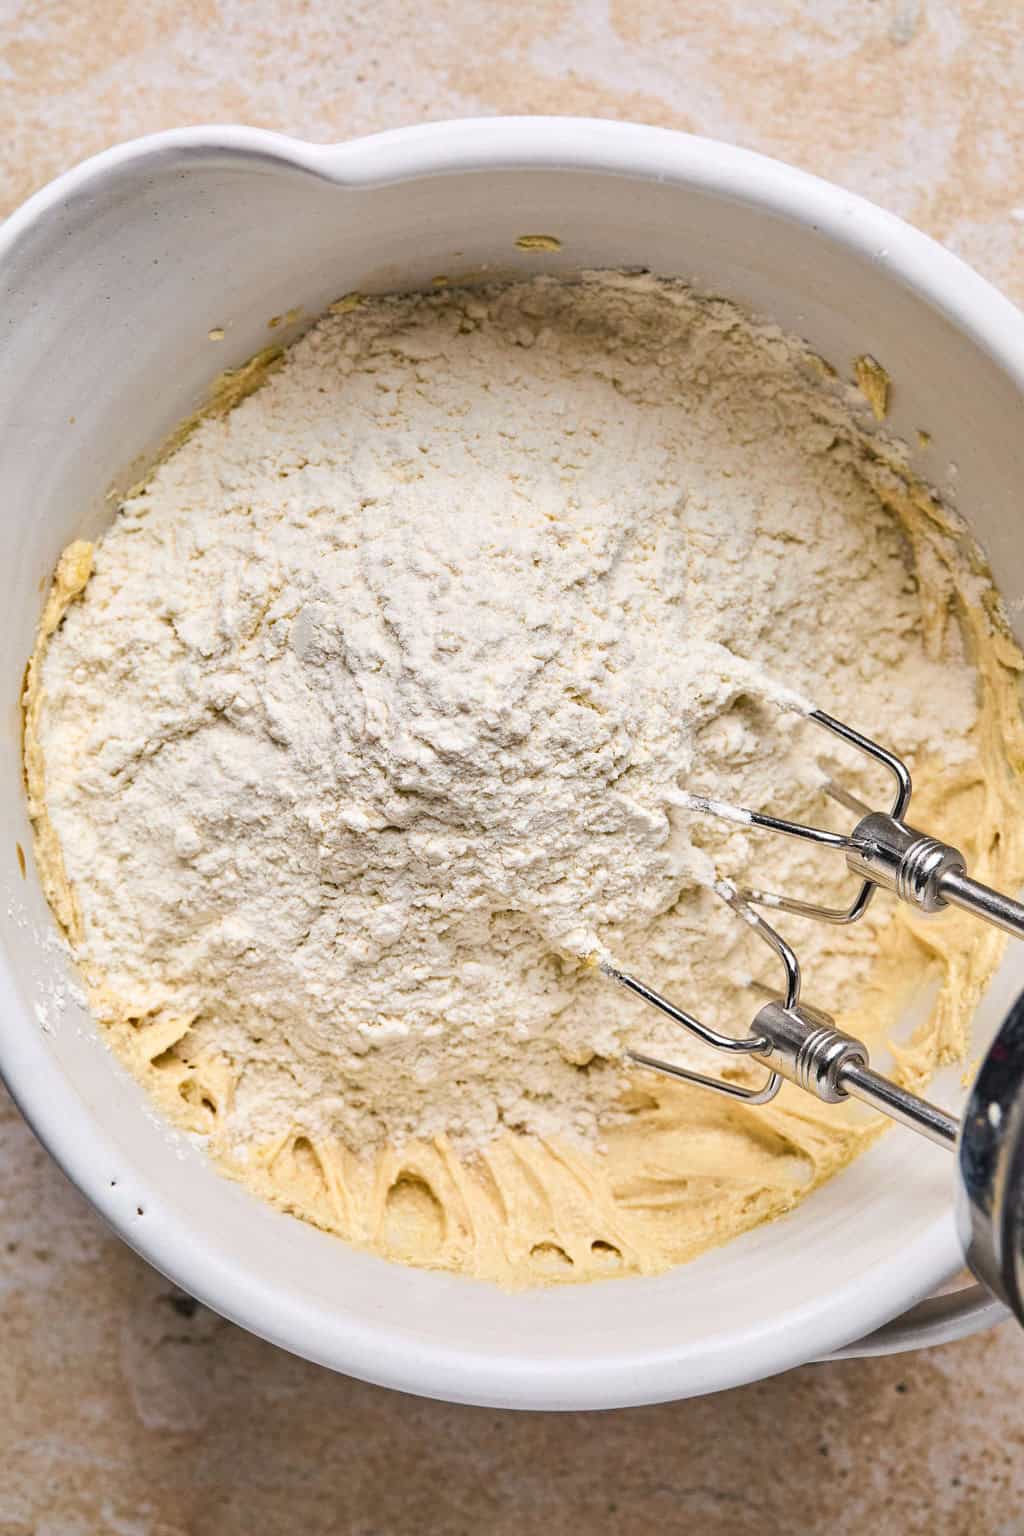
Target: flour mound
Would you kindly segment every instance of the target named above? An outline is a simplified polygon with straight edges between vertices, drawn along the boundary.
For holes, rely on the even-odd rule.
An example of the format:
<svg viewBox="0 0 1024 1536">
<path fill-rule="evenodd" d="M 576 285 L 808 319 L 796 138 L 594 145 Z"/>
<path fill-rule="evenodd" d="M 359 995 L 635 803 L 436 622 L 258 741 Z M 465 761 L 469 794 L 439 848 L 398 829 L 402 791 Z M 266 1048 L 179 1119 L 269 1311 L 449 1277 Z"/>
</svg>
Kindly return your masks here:
<svg viewBox="0 0 1024 1536">
<path fill-rule="evenodd" d="M 821 778 L 797 706 L 810 696 L 905 751 L 966 735 L 974 719 L 973 680 L 953 625 L 928 655 L 919 634 L 919 596 L 900 529 L 864 476 L 858 433 L 840 400 L 824 395 L 801 349 L 725 305 L 646 278 L 606 277 L 377 301 L 323 321 L 292 349 L 282 370 L 224 420 L 204 422 L 124 507 L 96 550 L 94 575 L 49 648 L 41 726 L 48 804 L 81 920 L 80 959 L 100 1014 L 168 1021 L 165 1064 L 215 1063 L 231 1090 L 216 1099 L 223 1132 L 241 1143 L 300 1126 L 358 1147 L 443 1131 L 476 1145 L 505 1125 L 551 1135 L 591 1135 L 619 1098 L 623 1047 L 641 1040 L 686 1059 L 677 1033 L 617 991 L 591 962 L 610 953 L 695 1010 L 746 1028 L 736 1000 L 755 960 L 748 933 L 706 887 L 720 875 L 807 887 L 808 853 L 700 815 L 700 798 L 808 813 Z"/>
</svg>

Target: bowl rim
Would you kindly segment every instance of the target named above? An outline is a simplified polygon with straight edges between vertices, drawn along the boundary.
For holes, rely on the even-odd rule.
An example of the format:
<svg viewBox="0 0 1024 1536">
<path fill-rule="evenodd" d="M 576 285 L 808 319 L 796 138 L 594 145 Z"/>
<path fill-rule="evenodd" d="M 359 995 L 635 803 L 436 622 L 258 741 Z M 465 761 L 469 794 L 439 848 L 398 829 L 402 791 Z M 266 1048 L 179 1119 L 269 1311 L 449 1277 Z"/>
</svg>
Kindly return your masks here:
<svg viewBox="0 0 1024 1536">
<path fill-rule="evenodd" d="M 745 1332 L 678 1348 L 669 1340 L 657 1349 L 584 1361 L 553 1361 L 525 1353 L 515 1361 L 445 1346 L 411 1348 L 400 1331 L 347 1319 L 343 1308 L 317 1309 L 212 1250 L 136 1176 L 129 1202 L 109 1185 L 110 1160 L 121 1161 L 107 1132 L 54 1063 L 38 1028 L 27 1024 L 0 1032 L 0 1071 L 20 1111 L 63 1170 L 125 1241 L 171 1279 L 222 1315 L 299 1355 L 380 1385 L 463 1403 L 520 1408 L 610 1408 L 665 1400 L 750 1382 L 826 1354 L 892 1319 L 958 1270 L 962 1263 L 952 1208 L 873 1274 L 786 1318 L 753 1319 Z M 667 129 L 585 118 L 495 117 L 416 125 L 336 144 L 320 145 L 261 129 L 215 125 L 174 129 L 126 142 L 92 157 L 37 191 L 0 229 L 0 267 L 21 239 L 57 210 L 89 194 L 99 181 L 168 162 L 221 161 L 275 165 L 354 189 L 453 174 L 530 169 L 674 182 L 766 210 L 812 230 L 886 268 L 894 282 L 910 287 L 986 354 L 1024 392 L 1024 315 L 966 263 L 899 218 L 825 180 L 748 150 Z M 0 1004 L 9 1018 L 24 1014 L 5 956 L 0 954 Z M 137 1199 L 148 1210 L 145 1226 L 132 1220 Z"/>
</svg>

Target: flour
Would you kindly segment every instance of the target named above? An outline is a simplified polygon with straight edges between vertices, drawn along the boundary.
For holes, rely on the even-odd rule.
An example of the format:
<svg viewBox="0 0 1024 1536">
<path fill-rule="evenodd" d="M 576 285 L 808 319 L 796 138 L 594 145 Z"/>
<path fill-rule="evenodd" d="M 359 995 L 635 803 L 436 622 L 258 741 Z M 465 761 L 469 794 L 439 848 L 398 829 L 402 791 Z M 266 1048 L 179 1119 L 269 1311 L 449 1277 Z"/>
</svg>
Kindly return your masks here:
<svg viewBox="0 0 1024 1536">
<path fill-rule="evenodd" d="M 165 1074 L 235 1148 L 297 1128 L 359 1149 L 442 1132 L 476 1146 L 505 1128 L 584 1139 L 617 1110 L 626 1045 L 700 1059 L 669 1024 L 616 990 L 593 962 L 614 958 L 710 1021 L 741 1032 L 750 1016 L 749 977 L 771 974 L 771 957 L 708 886 L 723 879 L 830 897 L 845 872 L 820 854 L 749 829 L 737 806 L 820 819 L 822 768 L 869 792 L 875 783 L 799 716 L 807 697 L 911 757 L 937 742 L 961 755 L 975 716 L 974 680 L 936 568 L 914 553 L 877 491 L 884 474 L 843 398 L 827 391 L 804 349 L 727 305 L 645 277 L 599 276 L 572 288 L 549 282 L 376 301 L 319 322 L 264 387 L 221 421 L 205 421 L 124 507 L 96 549 L 94 574 L 52 641 L 43 669 L 46 800 L 78 914 L 77 954 L 97 1014 L 140 1030 L 152 1080 Z M 804 925 L 800 953 L 825 990 L 855 984 L 871 964 L 871 925 L 848 937 Z"/>
</svg>

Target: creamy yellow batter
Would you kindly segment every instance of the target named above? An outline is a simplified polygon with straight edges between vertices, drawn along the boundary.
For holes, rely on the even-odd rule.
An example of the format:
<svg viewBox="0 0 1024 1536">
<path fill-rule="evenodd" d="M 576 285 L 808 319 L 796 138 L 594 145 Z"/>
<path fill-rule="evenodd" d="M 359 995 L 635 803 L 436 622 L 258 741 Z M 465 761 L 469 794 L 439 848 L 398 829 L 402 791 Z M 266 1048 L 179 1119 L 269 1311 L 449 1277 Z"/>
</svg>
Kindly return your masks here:
<svg viewBox="0 0 1024 1536">
<path fill-rule="evenodd" d="M 232 1064 L 214 1056 L 190 1062 L 171 1059 L 190 1022 L 159 1011 L 151 1018 L 127 1012 L 101 976 L 84 975 L 92 1008 L 111 1043 L 175 1123 L 208 1136 L 210 1154 L 223 1168 L 273 1203 L 347 1240 L 408 1262 L 456 1270 L 512 1286 L 662 1271 L 789 1209 L 851 1159 L 884 1127 L 855 1106 L 827 1107 L 788 1085 L 770 1106 L 752 1109 L 637 1071 L 621 1122 L 609 1125 L 595 1150 L 507 1132 L 475 1154 L 459 1154 L 443 1136 L 362 1157 L 339 1143 L 292 1132 L 234 1155 L 218 1139 L 219 1116 L 232 1091 Z M 953 588 L 970 658 L 978 671 L 980 705 L 971 759 L 950 768 L 939 758 L 920 764 L 912 819 L 962 848 L 976 877 L 1011 891 L 1024 884 L 1024 740 L 1018 691 L 1024 660 L 993 601 L 979 608 L 965 596 L 963 555 L 954 550 L 953 528 L 936 499 L 900 469 L 879 458 L 876 491 L 898 517 L 943 597 Z M 923 977 L 938 980 L 937 1001 L 911 1041 L 894 1048 L 896 1077 L 920 1091 L 938 1065 L 965 1059 L 972 1013 L 999 960 L 1004 941 L 996 932 L 955 911 L 927 920 L 892 902 L 890 919 L 878 933 L 878 962 L 854 1012 L 838 1015 L 838 1023 L 876 1048 L 887 1044 L 888 1025 Z M 65 613 L 87 587 L 92 567 L 92 546 L 76 541 L 61 556 L 26 677 L 24 757 L 37 863 L 48 900 L 73 950 L 78 932 L 77 902 L 46 807 L 46 766 L 38 735 L 45 652 Z M 809 998 L 836 1012 L 836 998 Z"/>
</svg>

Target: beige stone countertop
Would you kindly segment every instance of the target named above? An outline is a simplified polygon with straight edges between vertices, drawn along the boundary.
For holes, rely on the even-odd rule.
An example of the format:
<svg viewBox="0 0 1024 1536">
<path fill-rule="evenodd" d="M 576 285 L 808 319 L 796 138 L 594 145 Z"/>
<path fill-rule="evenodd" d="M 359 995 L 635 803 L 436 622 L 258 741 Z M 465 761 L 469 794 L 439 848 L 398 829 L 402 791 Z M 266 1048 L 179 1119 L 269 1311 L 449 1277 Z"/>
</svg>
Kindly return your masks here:
<svg viewBox="0 0 1024 1536">
<path fill-rule="evenodd" d="M 515 1414 L 418 1401 L 335 1376 L 263 1344 L 178 1294 L 104 1228 L 5 1101 L 0 1106 L 0 1536 L 526 1536 L 533 1531 L 724 1536 L 781 1532 L 905 1536 L 921 1533 L 1024 1534 L 1024 1335 L 1009 1327 L 925 1354 L 808 1368 L 715 1398 L 597 1415 Z M 775 155 L 862 192 L 943 240 L 1017 301 L 1024 302 L 1023 4 L 1009 0 L 421 0 L 10 0 L 0 8 L 0 213 L 72 163 L 119 140 L 178 124 L 237 121 L 328 141 L 421 120 L 495 112 L 581 114 L 632 119 L 709 134 Z"/>
</svg>

